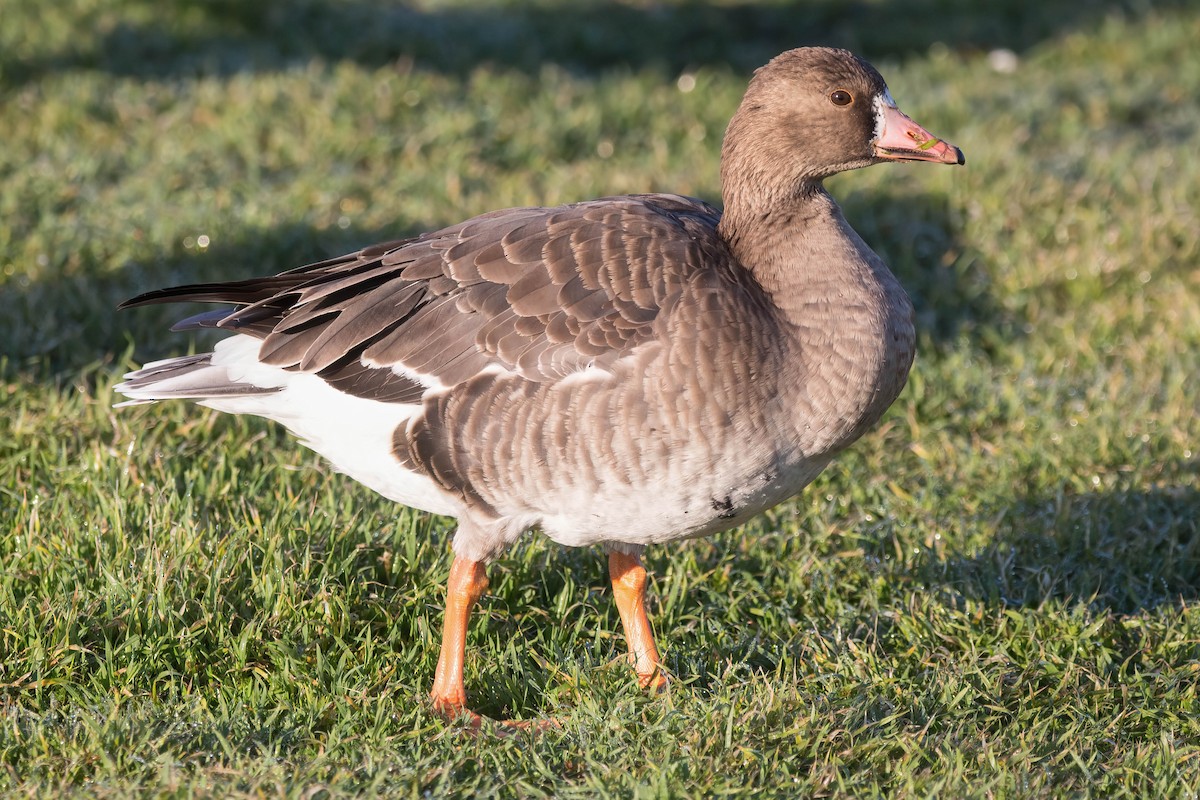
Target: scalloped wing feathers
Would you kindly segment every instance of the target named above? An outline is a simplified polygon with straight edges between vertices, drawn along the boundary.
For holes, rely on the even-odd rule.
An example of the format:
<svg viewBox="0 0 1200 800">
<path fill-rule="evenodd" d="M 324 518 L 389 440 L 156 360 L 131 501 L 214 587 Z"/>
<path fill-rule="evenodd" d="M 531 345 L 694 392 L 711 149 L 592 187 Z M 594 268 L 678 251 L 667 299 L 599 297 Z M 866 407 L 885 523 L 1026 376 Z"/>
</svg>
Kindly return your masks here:
<svg viewBox="0 0 1200 800">
<path fill-rule="evenodd" d="M 125 305 L 181 301 L 228 302 L 242 306 L 230 314 L 205 313 L 184 321 L 180 326 L 228 328 L 263 339 L 259 358 L 266 364 L 319 374 L 341 391 L 389 402 L 417 402 L 427 387 L 457 385 L 483 370 L 499 367 L 537 382 L 552 381 L 591 366 L 607 367 L 652 337 L 658 314 L 696 271 L 734 271 L 730 254 L 715 230 L 720 213 L 701 201 L 674 195 L 646 195 L 603 199 L 553 208 L 517 208 L 494 212 L 416 238 L 387 243 L 263 279 L 180 287 L 143 294 Z"/>
</svg>

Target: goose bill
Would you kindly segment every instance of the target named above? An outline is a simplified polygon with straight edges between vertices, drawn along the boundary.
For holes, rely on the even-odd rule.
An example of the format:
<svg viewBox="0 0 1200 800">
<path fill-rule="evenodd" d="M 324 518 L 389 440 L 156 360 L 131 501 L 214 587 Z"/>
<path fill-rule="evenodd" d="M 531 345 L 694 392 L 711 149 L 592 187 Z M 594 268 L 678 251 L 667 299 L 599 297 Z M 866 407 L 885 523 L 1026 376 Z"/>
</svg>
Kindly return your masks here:
<svg viewBox="0 0 1200 800">
<path fill-rule="evenodd" d="M 881 159 L 904 161 L 921 161 L 960 165 L 965 163 L 965 157 L 960 149 L 934 136 L 898 109 L 894 104 L 880 101 L 877 105 L 877 123 L 879 132 L 874 143 L 875 155 Z"/>
</svg>

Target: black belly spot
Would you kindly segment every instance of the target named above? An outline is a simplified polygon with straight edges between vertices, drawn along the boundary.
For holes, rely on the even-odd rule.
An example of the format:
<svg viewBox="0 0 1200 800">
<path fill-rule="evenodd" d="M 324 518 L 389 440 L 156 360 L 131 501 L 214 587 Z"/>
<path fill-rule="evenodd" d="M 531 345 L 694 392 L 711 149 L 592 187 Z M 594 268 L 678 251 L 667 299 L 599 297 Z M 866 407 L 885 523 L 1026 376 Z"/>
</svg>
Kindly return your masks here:
<svg viewBox="0 0 1200 800">
<path fill-rule="evenodd" d="M 729 519 L 737 516 L 737 511 L 735 508 L 731 497 L 727 495 L 722 501 L 716 498 L 712 498 L 712 505 L 713 509 L 719 512 L 718 517 L 722 519 Z"/>
</svg>

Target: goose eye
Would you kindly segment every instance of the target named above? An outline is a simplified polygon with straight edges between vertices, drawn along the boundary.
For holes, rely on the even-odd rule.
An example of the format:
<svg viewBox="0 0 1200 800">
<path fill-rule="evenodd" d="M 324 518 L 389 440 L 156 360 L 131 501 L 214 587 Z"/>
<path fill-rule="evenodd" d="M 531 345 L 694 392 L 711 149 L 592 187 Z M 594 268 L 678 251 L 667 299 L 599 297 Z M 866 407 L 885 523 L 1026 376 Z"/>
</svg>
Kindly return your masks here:
<svg viewBox="0 0 1200 800">
<path fill-rule="evenodd" d="M 850 93 L 841 89 L 833 91 L 830 95 L 831 102 L 838 106 L 846 106 L 853 102 L 853 98 Z"/>
</svg>

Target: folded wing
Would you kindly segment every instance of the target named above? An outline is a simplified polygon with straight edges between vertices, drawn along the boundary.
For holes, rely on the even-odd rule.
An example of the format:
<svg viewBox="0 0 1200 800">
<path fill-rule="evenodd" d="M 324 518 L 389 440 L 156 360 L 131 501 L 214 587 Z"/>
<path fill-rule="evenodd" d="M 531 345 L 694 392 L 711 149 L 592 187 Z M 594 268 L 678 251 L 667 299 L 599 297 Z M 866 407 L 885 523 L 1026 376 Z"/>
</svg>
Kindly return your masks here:
<svg viewBox="0 0 1200 800">
<path fill-rule="evenodd" d="M 212 327 L 248 334 L 262 340 L 258 358 L 265 364 L 319 375 L 340 391 L 385 402 L 414 403 L 428 390 L 452 386 L 488 369 L 514 372 L 531 381 L 552 381 L 588 367 L 606 368 L 653 336 L 655 322 L 694 272 L 732 266 L 726 245 L 715 233 L 719 212 L 698 200 L 670 195 L 645 195 L 604 199 L 554 208 L 517 208 L 490 213 L 421 237 L 391 242 L 266 278 L 179 287 L 142 294 L 123 306 L 185 301 L 233 303 L 236 310 L 207 312 L 184 320 L 174 328 Z"/>
</svg>

